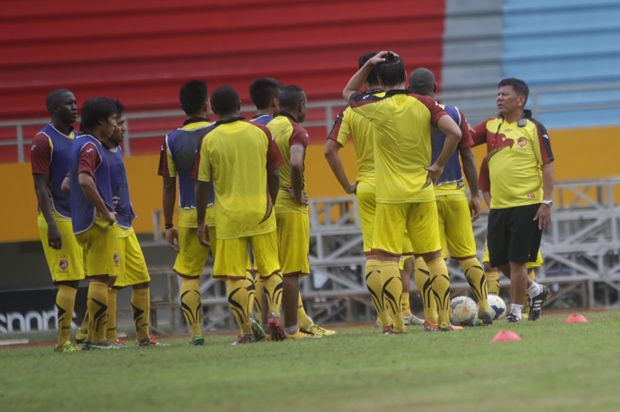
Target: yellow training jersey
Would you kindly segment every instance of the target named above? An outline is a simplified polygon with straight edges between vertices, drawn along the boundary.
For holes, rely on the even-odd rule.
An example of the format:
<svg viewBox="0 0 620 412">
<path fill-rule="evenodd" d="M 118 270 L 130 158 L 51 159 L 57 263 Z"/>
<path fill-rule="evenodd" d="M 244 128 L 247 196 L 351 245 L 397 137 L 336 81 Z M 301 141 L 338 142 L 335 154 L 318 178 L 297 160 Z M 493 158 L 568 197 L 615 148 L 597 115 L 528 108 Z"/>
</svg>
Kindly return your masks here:
<svg viewBox="0 0 620 412">
<path fill-rule="evenodd" d="M 280 170 L 280 188 L 276 204 L 276 213 L 280 213 L 288 211 L 299 211 L 306 212 L 308 207 L 295 202 L 292 198 L 289 192 L 291 184 L 290 147 L 294 145 L 299 145 L 306 149 L 309 141 L 309 137 L 307 131 L 289 115 L 286 112 L 278 115 L 266 125 L 271 132 L 272 136 L 278 147 L 284 162 Z"/>
<path fill-rule="evenodd" d="M 351 107 L 347 107 L 342 111 L 339 114 L 330 133 L 327 138 L 338 142 L 341 146 L 345 146 L 349 138 L 352 140 L 356 154 L 357 164 L 357 181 L 375 185 L 375 177 L 374 158 L 373 143 L 374 129 L 370 121 L 360 114 L 351 109 Z M 368 93 L 378 97 L 383 97 L 386 93 L 382 91 L 369 91 Z"/>
<path fill-rule="evenodd" d="M 543 199 L 542 165 L 554 161 L 548 134 L 545 127 L 534 119 L 525 117 L 516 122 L 510 123 L 499 117 L 486 120 L 476 127 L 472 137 L 476 145 L 486 143 L 488 151 L 488 162 L 491 191 L 491 209 L 500 209 L 540 203 Z"/>
<path fill-rule="evenodd" d="M 349 103 L 353 111 L 369 120 L 375 131 L 373 146 L 375 159 L 375 173 L 377 185 L 376 196 L 377 203 L 410 203 L 434 201 L 435 197 L 432 183 L 427 169 L 431 164 L 431 126 L 436 126 L 440 117 L 448 114 L 441 109 L 433 99 L 412 93 L 406 90 L 390 90 L 382 97 L 359 93 L 353 94 Z"/>
<path fill-rule="evenodd" d="M 282 163 L 282 159 L 268 129 L 260 125 L 245 121 L 240 116 L 218 121 L 217 125 L 203 138 L 196 157 L 194 176 L 197 180 L 204 182 L 213 182 L 216 201 L 214 207 L 218 239 L 233 239 L 268 233 L 276 229 L 275 217 L 272 212 L 272 203 L 268 192 L 267 171 L 277 169 Z"/>
</svg>

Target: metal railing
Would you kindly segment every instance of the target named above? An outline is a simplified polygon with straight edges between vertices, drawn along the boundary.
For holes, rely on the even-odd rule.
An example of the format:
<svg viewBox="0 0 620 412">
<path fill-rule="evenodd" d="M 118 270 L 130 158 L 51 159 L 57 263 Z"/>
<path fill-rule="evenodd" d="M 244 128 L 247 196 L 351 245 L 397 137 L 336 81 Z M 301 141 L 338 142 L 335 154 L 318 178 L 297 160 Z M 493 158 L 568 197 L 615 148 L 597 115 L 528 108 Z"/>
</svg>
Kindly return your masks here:
<svg viewBox="0 0 620 412">
<path fill-rule="evenodd" d="M 569 102 L 565 104 L 547 105 L 541 103 L 541 97 L 569 93 L 584 93 L 602 91 L 617 91 L 620 96 L 620 81 L 609 83 L 573 84 L 537 87 L 530 89 L 529 106 L 535 116 L 545 113 L 603 110 L 604 109 L 620 109 L 620 97 L 616 100 L 600 102 Z M 131 156 L 131 143 L 135 140 L 162 137 L 171 130 L 151 130 L 131 133 L 132 121 L 177 118 L 185 116 L 181 110 L 158 111 L 127 113 L 127 123 L 128 131 L 124 141 L 125 155 Z M 25 159 L 25 148 L 31 143 L 31 139 L 24 136 L 24 128 L 31 126 L 42 126 L 50 120 L 46 118 L 0 121 L 0 129 L 15 129 L 14 139 L 0 139 L 0 147 L 17 147 L 17 163 L 23 163 Z M 471 119 L 487 117 L 492 114 L 496 93 L 495 89 L 448 91 L 441 96 L 445 101 L 464 100 L 481 100 L 489 103 L 489 109 L 476 108 L 469 110 L 466 105 L 462 105 Z M 326 135 L 330 130 L 334 121 L 334 113 L 346 105 L 343 100 L 326 100 L 308 103 L 309 109 L 322 109 L 324 113 L 320 120 L 305 121 L 304 127 L 324 127 Z M 241 110 L 243 115 L 252 115 L 255 110 L 253 106 L 243 106 Z"/>
</svg>

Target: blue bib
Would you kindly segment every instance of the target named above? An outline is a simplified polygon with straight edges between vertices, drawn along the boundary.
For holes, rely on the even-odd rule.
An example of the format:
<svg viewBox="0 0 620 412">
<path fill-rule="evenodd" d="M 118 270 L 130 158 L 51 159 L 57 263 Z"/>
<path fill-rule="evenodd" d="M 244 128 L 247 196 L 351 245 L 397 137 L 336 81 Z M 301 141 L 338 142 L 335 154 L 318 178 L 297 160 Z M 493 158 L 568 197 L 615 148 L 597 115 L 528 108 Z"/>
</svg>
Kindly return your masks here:
<svg viewBox="0 0 620 412">
<path fill-rule="evenodd" d="M 50 168 L 50 178 L 53 207 L 56 212 L 62 216 L 67 218 L 71 218 L 71 209 L 70 194 L 62 191 L 61 186 L 62 182 L 69 170 L 71 151 L 74 140 L 68 137 L 59 131 L 50 124 L 46 124 L 40 132 L 49 138 L 52 146 Z"/>
<path fill-rule="evenodd" d="M 125 228 L 130 228 L 135 217 L 132 207 L 130 199 L 127 177 L 123 159 L 122 151 L 120 146 L 112 150 L 105 149 L 104 152 L 108 161 L 110 169 L 111 185 L 112 193 L 114 204 L 114 209 L 117 214 L 117 222 L 120 227 Z"/>
<path fill-rule="evenodd" d="M 459 187 L 463 185 L 463 176 L 459 156 L 458 147 L 446 164 L 442 175 L 436 183 L 437 186 L 449 183 L 456 183 Z M 445 136 L 441 131 L 434 127 L 433 127 L 431 132 L 432 138 L 432 161 L 435 162 L 439 156 L 443 147 L 445 140 Z M 440 105 L 456 123 L 457 125 L 461 126 L 462 121 L 459 110 L 454 106 Z"/>
</svg>

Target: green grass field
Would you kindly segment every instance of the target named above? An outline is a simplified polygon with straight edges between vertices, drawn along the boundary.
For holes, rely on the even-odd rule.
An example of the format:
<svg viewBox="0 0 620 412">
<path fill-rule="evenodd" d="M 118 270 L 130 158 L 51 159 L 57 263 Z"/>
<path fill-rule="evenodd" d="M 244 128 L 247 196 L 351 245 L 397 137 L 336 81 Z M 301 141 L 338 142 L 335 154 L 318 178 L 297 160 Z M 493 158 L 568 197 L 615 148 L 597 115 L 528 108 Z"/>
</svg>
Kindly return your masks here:
<svg viewBox="0 0 620 412">
<path fill-rule="evenodd" d="M 231 347 L 232 336 L 213 336 L 204 347 L 189 347 L 186 340 L 168 340 L 172 347 L 55 354 L 50 347 L 0 348 L 0 411 L 272 411 L 372 411 L 376 410 L 441 411 L 620 411 L 620 312 L 587 313 L 590 323 L 571 325 L 562 323 L 566 315 L 547 315 L 537 322 L 524 322 L 513 327 L 523 338 L 522 342 L 490 343 L 497 331 L 510 327 L 504 319 L 490 327 L 478 327 L 450 333 L 425 333 L 418 326 L 402 336 L 384 336 L 370 326 L 340 329 L 337 336 L 326 338 Z"/>
</svg>

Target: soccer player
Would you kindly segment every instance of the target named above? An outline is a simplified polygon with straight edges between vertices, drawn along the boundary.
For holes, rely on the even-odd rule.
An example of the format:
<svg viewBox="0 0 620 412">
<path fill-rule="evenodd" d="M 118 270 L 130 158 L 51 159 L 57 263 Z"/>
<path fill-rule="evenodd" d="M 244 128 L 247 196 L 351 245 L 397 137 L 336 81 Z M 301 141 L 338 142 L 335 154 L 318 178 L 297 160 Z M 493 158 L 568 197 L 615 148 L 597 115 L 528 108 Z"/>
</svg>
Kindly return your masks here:
<svg viewBox="0 0 620 412">
<path fill-rule="evenodd" d="M 31 149 L 31 161 L 35 190 L 38 202 L 38 227 L 44 252 L 53 282 L 58 288 L 55 304 L 58 310 L 57 328 L 59 333 L 54 351 L 61 352 L 72 352 L 80 349 L 71 342 L 71 324 L 79 281 L 84 279 L 84 273 L 82 249 L 75 239 L 71 219 L 71 208 L 69 195 L 61 190 L 62 181 L 68 172 L 68 168 L 74 136 L 73 125 L 77 118 L 77 102 L 73 93 L 66 89 L 56 89 L 49 93 L 46 100 L 47 109 L 51 117 L 50 123 L 44 126 L 33 138 Z"/>
<path fill-rule="evenodd" d="M 113 283 L 119 267 L 119 252 L 111 182 L 110 165 L 104 150 L 114 147 L 112 137 L 118 127 L 117 107 L 115 101 L 105 97 L 95 97 L 86 101 L 82 108 L 81 135 L 75 139 L 71 149 L 70 163 L 71 203 L 71 214 L 74 233 L 84 252 L 85 274 L 90 280 L 87 297 L 88 325 L 88 338 L 84 345 L 83 349 L 97 349 L 114 347 L 106 338 L 108 299 L 108 285 Z"/>
<path fill-rule="evenodd" d="M 173 250 L 178 253 L 173 268 L 181 279 L 180 295 L 181 311 L 190 330 L 192 345 L 204 345 L 202 329 L 201 298 L 199 288 L 199 280 L 209 255 L 209 248 L 202 247 L 198 242 L 197 229 L 196 203 L 194 196 L 194 180 L 191 175 L 195 156 L 201 139 L 213 126 L 207 117 L 209 109 L 207 86 L 204 81 L 192 80 L 182 86 L 179 93 L 180 104 L 186 116 L 183 126 L 165 136 L 161 149 L 158 174 L 163 177 L 163 210 L 167 244 Z M 178 231 L 173 224 L 173 216 L 175 204 L 177 176 L 180 196 L 178 219 Z M 206 215 L 211 231 L 215 232 L 215 222 L 213 216 L 213 208 L 209 207 Z M 213 203 L 213 197 L 210 192 L 208 203 L 210 207 Z"/>
<path fill-rule="evenodd" d="M 216 242 L 213 278 L 227 281 L 226 285 L 229 307 L 241 331 L 235 345 L 255 342 L 250 319 L 251 308 L 254 303 L 254 284 L 246 275 L 248 255 L 248 247 L 251 247 L 258 273 L 270 275 L 263 278 L 267 297 L 272 296 L 279 278 L 273 275 L 279 272 L 276 226 L 273 205 L 278 193 L 279 180 L 278 169 L 282 163 L 282 158 L 268 129 L 263 126 L 245 121 L 239 114 L 241 102 L 236 91 L 229 87 L 221 87 L 212 94 L 211 103 L 214 112 L 218 117 L 215 127 L 204 137 L 197 153 L 193 175 L 197 179 L 195 190 L 199 242 L 204 245 Z M 214 205 L 215 221 L 217 227 L 216 238 L 211 237 L 205 217 L 211 184 L 217 200 Z M 270 321 L 272 339 L 283 339 L 284 335 L 278 315 L 274 314 Z"/>
<path fill-rule="evenodd" d="M 305 153 L 309 140 L 308 132 L 300 125 L 305 120 L 307 100 L 306 95 L 300 87 L 292 85 L 283 88 L 279 97 L 280 112 L 267 126 L 271 132 L 284 161 L 280 171 L 280 187 L 275 209 L 277 224 L 279 258 L 283 277 L 283 296 L 282 303 L 285 320 L 285 331 L 290 338 L 304 338 L 304 333 L 315 336 L 333 335 L 335 331 L 325 329 L 315 324 L 306 314 L 299 289 L 299 277 L 310 275 L 309 256 L 310 231 L 307 196 L 305 191 L 304 172 Z"/>
<path fill-rule="evenodd" d="M 117 293 L 121 288 L 132 286 L 131 304 L 137 337 L 138 346 L 162 346 L 149 334 L 150 322 L 150 278 L 144 256 L 135 233 L 132 227 L 132 222 L 135 217 L 130 198 L 127 176 L 120 145 L 126 132 L 126 122 L 123 105 L 117 101 L 118 127 L 112 135 L 111 141 L 115 146 L 104 151 L 111 168 L 111 181 L 114 209 L 117 218 L 119 249 L 119 271 L 115 282 L 108 292 L 108 326 L 106 334 L 106 339 L 111 342 L 123 344 L 117 337 L 116 324 L 117 313 L 116 309 Z"/>
<path fill-rule="evenodd" d="M 383 302 L 391 312 L 393 323 L 386 333 L 404 333 L 401 298 L 402 292 L 398 263 L 401 255 L 406 231 L 415 254 L 423 257 L 429 269 L 430 277 L 438 307 L 440 330 L 452 330 L 449 318 L 450 294 L 450 283 L 448 271 L 442 256 L 438 225 L 437 207 L 432 183 L 442 175 L 445 166 L 461 138 L 461 131 L 454 121 L 429 97 L 417 95 L 405 89 L 406 72 L 403 61 L 395 53 L 384 51 L 371 58 L 352 77 L 343 90 L 343 95 L 353 110 L 369 120 L 375 129 L 374 146 L 376 190 L 376 212 L 372 241 L 373 253 L 379 257 Z M 386 92 L 384 98 L 358 92 L 373 67 L 376 67 L 378 80 Z M 431 126 L 437 126 L 446 136 L 442 151 L 435 162 L 431 165 Z"/>
<path fill-rule="evenodd" d="M 553 156 L 547 130 L 541 123 L 531 118 L 531 114 L 525 107 L 529 92 L 527 84 L 520 79 L 509 78 L 499 81 L 496 100 L 499 116 L 485 120 L 474 128 L 473 139 L 476 145 L 487 143 L 488 161 L 491 189 L 491 207 L 489 215 L 487 236 L 491 266 L 499 268 L 511 281 L 511 310 L 507 317 L 509 322 L 518 322 L 522 317 L 522 311 L 526 289 L 529 297 L 530 311 L 528 319 L 533 321 L 538 319 L 543 305 L 549 294 L 548 287 L 528 279 L 527 262 L 536 260 L 543 230 L 550 225 L 554 181 Z"/>
<path fill-rule="evenodd" d="M 493 319 L 487 299 L 487 287 L 485 274 L 477 256 L 476 244 L 471 222 L 478 219 L 480 211 L 478 183 L 475 159 L 471 149 L 473 143 L 466 118 L 462 111 L 456 107 L 442 104 L 441 106 L 450 116 L 460 128 L 462 136 L 458 150 L 450 158 L 441 176 L 434 184 L 439 220 L 439 231 L 444 251 L 448 251 L 450 258 L 456 260 L 462 268 L 479 307 L 478 318 L 485 324 L 491 324 Z M 417 68 L 411 72 L 409 79 L 409 89 L 415 93 L 435 99 L 436 83 L 434 73 L 426 68 Z M 443 146 L 445 135 L 433 127 L 432 132 L 432 145 L 433 159 L 437 159 Z M 428 273 L 423 262 L 419 262 L 416 278 L 416 283 L 423 298 L 429 294 L 424 293 L 423 286 L 426 282 Z M 464 184 L 463 171 L 469 186 L 471 195 L 468 203 Z M 433 323 L 436 319 L 424 319 L 429 323 Z M 427 307 L 431 302 L 424 302 Z"/>
<path fill-rule="evenodd" d="M 381 324 L 387 326 L 392 324 L 389 312 L 382 302 L 382 294 L 379 268 L 380 263 L 377 257 L 372 252 L 372 237 L 376 206 L 375 201 L 375 179 L 373 145 L 374 130 L 370 122 L 364 117 L 353 111 L 349 106 L 339 113 L 326 141 L 325 150 L 325 156 L 331 169 L 345 192 L 356 195 L 363 241 L 363 250 L 366 258 L 365 273 L 366 283 Z M 350 183 L 339 156 L 339 152 L 345 145 L 350 137 L 355 149 L 357 161 L 357 179 L 356 183 Z M 420 321 L 410 311 L 408 283 L 411 270 L 409 259 L 403 259 L 403 269 L 400 274 L 403 285 L 402 303 L 405 323 L 416 323 Z M 377 77 L 376 69 L 372 69 L 366 78 L 364 86 L 366 93 L 381 97 L 385 95 Z M 358 68 L 362 67 L 377 52 L 368 52 L 359 57 Z"/>
</svg>

